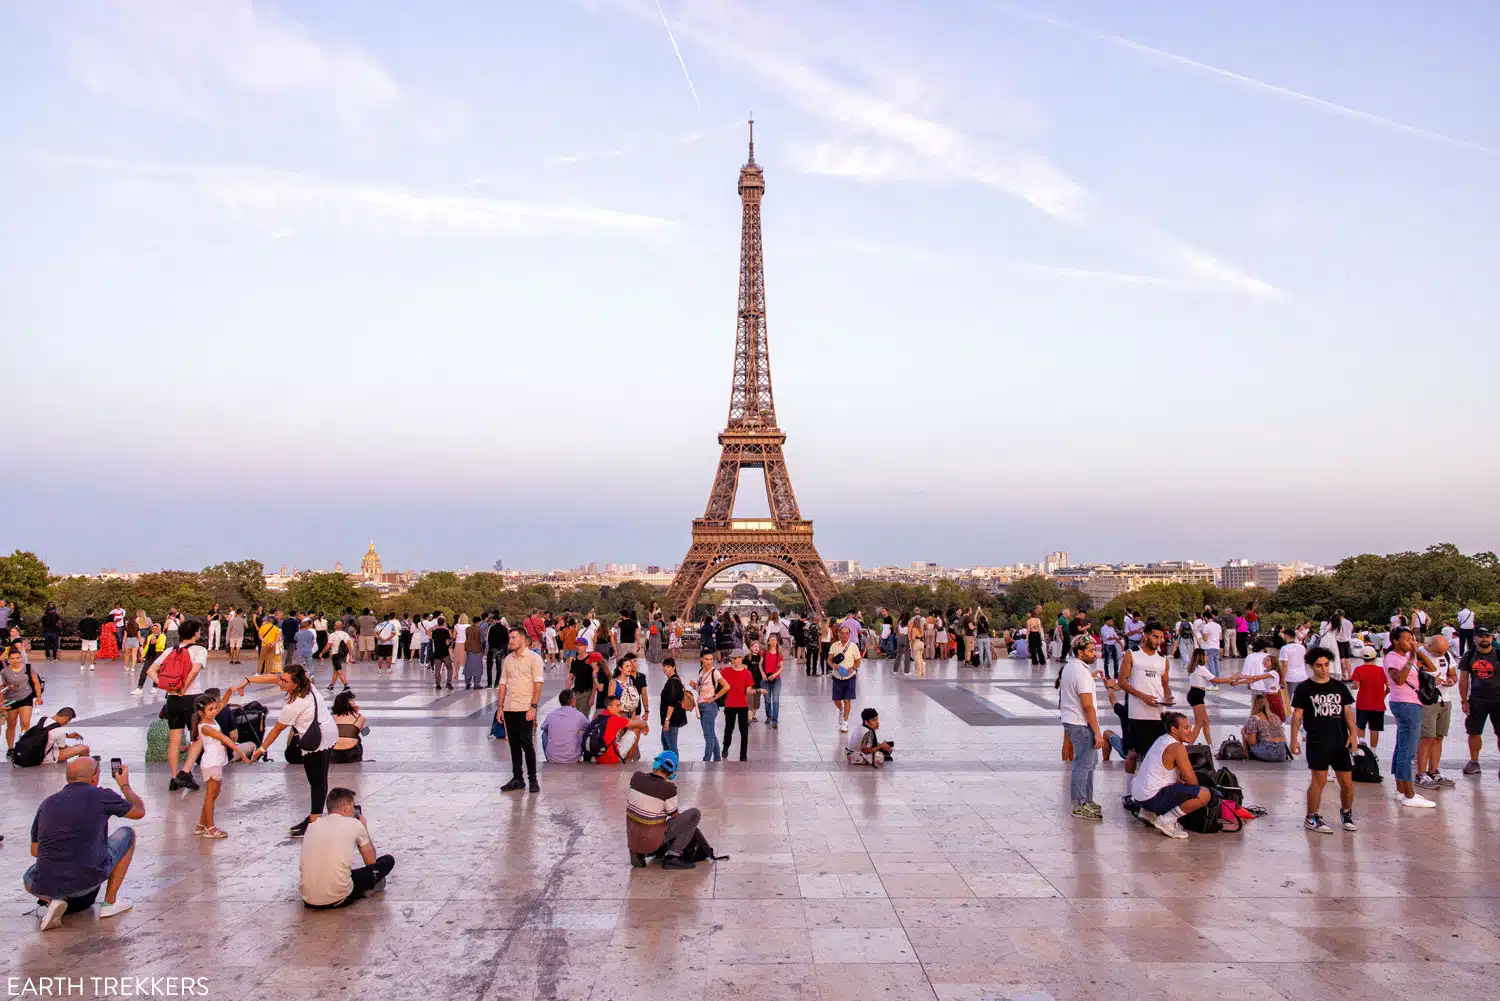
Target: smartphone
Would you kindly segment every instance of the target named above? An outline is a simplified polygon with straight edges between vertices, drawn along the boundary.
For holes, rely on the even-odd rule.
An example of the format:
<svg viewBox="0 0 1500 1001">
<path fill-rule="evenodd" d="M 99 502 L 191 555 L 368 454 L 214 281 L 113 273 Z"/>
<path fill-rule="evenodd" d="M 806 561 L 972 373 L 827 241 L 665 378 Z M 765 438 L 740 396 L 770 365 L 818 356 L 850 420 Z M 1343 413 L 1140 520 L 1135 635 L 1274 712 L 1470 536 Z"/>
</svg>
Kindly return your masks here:
<svg viewBox="0 0 1500 1001">
<path fill-rule="evenodd" d="M 122 763 L 122 759 L 118 757 L 114 757 L 110 759 L 110 771 L 112 776 L 118 776 L 123 766 Z"/>
<path fill-rule="evenodd" d="M 360 805 L 356 804 L 354 808 L 354 817 L 357 819 L 362 819 L 362 808 Z"/>
</svg>

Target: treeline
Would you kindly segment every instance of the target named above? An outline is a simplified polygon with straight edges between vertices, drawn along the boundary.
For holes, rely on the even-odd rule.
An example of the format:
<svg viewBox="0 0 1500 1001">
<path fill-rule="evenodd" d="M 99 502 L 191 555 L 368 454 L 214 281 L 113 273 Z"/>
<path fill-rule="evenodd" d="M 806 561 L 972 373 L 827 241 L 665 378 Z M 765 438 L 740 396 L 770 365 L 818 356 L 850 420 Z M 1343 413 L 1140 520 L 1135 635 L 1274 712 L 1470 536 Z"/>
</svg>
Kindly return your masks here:
<svg viewBox="0 0 1500 1001">
<path fill-rule="evenodd" d="M 45 563 L 33 553 L 18 551 L 0 559 L 0 596 L 18 607 L 31 633 L 47 601 L 56 602 L 67 631 L 89 607 L 100 614 L 118 604 L 160 620 L 171 606 L 190 616 L 204 616 L 214 607 L 252 609 L 258 605 L 339 614 L 346 608 L 403 614 L 436 610 L 452 616 L 499 610 L 513 621 L 537 608 L 550 613 L 592 610 L 602 616 L 616 616 L 628 606 L 640 614 L 665 599 L 665 589 L 638 582 L 560 588 L 542 583 L 511 587 L 499 574 L 437 572 L 426 575 L 405 594 L 387 598 L 338 574 L 309 574 L 296 579 L 285 593 L 266 589 L 262 563 L 252 560 L 221 563 L 196 571 L 162 571 L 127 580 L 53 579 Z M 1353 556 L 1341 562 L 1332 576 L 1295 578 L 1273 592 L 1253 588 L 1231 589 L 1179 584 L 1153 585 L 1116 598 L 1090 615 L 1097 621 L 1110 614 L 1118 621 L 1127 607 L 1170 624 L 1181 613 L 1198 611 L 1206 604 L 1239 610 L 1253 599 L 1270 626 L 1325 618 L 1337 608 L 1360 624 L 1384 624 L 1395 609 L 1421 605 L 1438 621 L 1453 621 L 1460 606 L 1469 605 L 1484 624 L 1500 625 L 1500 562 L 1491 551 L 1466 556 L 1451 544 L 1439 544 L 1420 552 Z M 882 606 L 897 614 L 982 606 L 996 629 L 1021 624 L 1034 606 L 1041 604 L 1049 623 L 1063 607 L 1089 609 L 1086 596 L 1043 575 L 1021 578 L 999 593 L 947 579 L 931 586 L 863 580 L 842 586 L 826 607 L 836 617 L 860 609 L 869 618 Z M 806 605 L 794 587 L 763 593 L 784 610 L 801 611 Z M 707 590 L 699 601 L 699 613 L 717 606 L 725 594 Z"/>
</svg>

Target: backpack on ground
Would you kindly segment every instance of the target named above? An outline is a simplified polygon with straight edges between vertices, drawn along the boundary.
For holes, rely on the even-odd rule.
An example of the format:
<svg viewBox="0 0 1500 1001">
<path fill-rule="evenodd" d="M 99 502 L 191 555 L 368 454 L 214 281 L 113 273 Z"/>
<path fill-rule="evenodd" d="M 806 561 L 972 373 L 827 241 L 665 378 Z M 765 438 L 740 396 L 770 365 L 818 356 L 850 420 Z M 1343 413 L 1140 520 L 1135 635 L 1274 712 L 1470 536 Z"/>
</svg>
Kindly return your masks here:
<svg viewBox="0 0 1500 1001">
<path fill-rule="evenodd" d="M 44 721 L 26 730 L 15 742 L 11 761 L 17 767 L 34 767 L 42 764 L 48 744 L 48 734 L 65 724 L 59 723 L 49 723 Z"/>
<path fill-rule="evenodd" d="M 167 721 L 159 717 L 151 723 L 147 731 L 145 759 L 146 763 L 166 763 L 168 759 L 168 751 L 170 739 L 170 733 Z"/>
<path fill-rule="evenodd" d="M 180 695 L 193 668 L 193 662 L 188 648 L 180 645 L 174 647 L 162 657 L 157 668 L 156 686 L 171 695 Z"/>
<path fill-rule="evenodd" d="M 1221 767 L 1212 776 L 1213 787 L 1228 801 L 1237 806 L 1243 805 L 1244 793 L 1236 775 L 1230 769 Z"/>
<path fill-rule="evenodd" d="M 1224 800 L 1217 790 L 1209 787 L 1210 797 L 1208 804 L 1202 809 L 1185 814 L 1179 819 L 1180 826 L 1191 833 L 1204 834 L 1215 834 L 1221 832 L 1224 828 L 1222 804 Z"/>
<path fill-rule="evenodd" d="M 498 740 L 503 740 L 507 739 L 507 733 L 506 729 L 501 711 L 497 709 L 490 726 L 490 738 Z"/>
<path fill-rule="evenodd" d="M 1239 738 L 1231 735 L 1222 742 L 1218 751 L 1217 758 L 1222 761 L 1240 761 L 1247 760 L 1245 749 Z"/>
<path fill-rule="evenodd" d="M 606 735 L 608 721 L 611 717 L 606 713 L 600 713 L 588 722 L 583 731 L 581 742 L 582 757 L 584 761 L 592 761 L 603 756 L 607 749 Z"/>
<path fill-rule="evenodd" d="M 716 855 L 712 846 L 707 840 L 699 828 L 680 857 L 687 862 L 716 861 L 729 859 L 729 855 Z"/>
<path fill-rule="evenodd" d="M 1214 768 L 1212 750 L 1210 746 L 1205 744 L 1192 744 L 1186 746 L 1190 767 L 1199 772 L 1212 772 Z"/>
<path fill-rule="evenodd" d="M 1380 783 L 1384 780 L 1381 774 L 1377 756 L 1367 744 L 1360 744 L 1353 758 L 1352 778 L 1354 782 L 1375 783 Z"/>
</svg>

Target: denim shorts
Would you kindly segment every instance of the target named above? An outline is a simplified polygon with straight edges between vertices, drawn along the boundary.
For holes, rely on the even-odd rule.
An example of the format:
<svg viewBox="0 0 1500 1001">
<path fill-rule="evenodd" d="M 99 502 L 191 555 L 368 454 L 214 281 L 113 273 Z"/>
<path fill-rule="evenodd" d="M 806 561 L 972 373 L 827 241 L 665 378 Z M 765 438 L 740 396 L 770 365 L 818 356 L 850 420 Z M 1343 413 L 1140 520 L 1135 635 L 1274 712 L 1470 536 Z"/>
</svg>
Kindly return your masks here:
<svg viewBox="0 0 1500 1001">
<path fill-rule="evenodd" d="M 1141 809 L 1160 815 L 1164 814 L 1197 796 L 1200 790 L 1199 786 L 1183 784 L 1172 784 L 1161 789 L 1149 799 L 1138 804 Z"/>
<path fill-rule="evenodd" d="M 109 834 L 107 841 L 107 873 L 112 871 L 132 848 L 135 842 L 134 828 L 123 826 Z M 94 894 L 107 882 L 108 873 L 106 879 L 97 884 L 70 890 L 64 893 L 54 895 L 55 898 L 76 899 Z M 28 893 L 33 893 L 32 888 L 38 866 L 32 865 L 23 874 L 23 884 Z"/>
</svg>

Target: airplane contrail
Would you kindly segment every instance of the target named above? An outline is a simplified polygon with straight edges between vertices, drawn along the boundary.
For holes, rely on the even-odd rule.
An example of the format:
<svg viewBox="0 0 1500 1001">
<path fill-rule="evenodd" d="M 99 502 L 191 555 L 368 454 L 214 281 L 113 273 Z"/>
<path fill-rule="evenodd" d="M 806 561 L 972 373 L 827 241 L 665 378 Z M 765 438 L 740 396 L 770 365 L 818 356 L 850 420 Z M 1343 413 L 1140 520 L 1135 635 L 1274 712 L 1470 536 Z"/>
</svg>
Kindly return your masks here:
<svg viewBox="0 0 1500 1001">
<path fill-rule="evenodd" d="M 701 103 L 679 47 L 659 0 L 655 0 L 659 15 L 680 65 L 686 81 L 696 105 L 701 111 Z"/>
<path fill-rule="evenodd" d="M 1392 130 L 1459 147 L 1490 153 L 1488 148 L 1480 144 L 1346 106 L 1150 46 L 1119 35 L 1096 31 L 1068 21 L 1001 3 L 990 3 L 992 8 L 1011 15 L 1190 68 L 1345 117 Z"/>
</svg>

